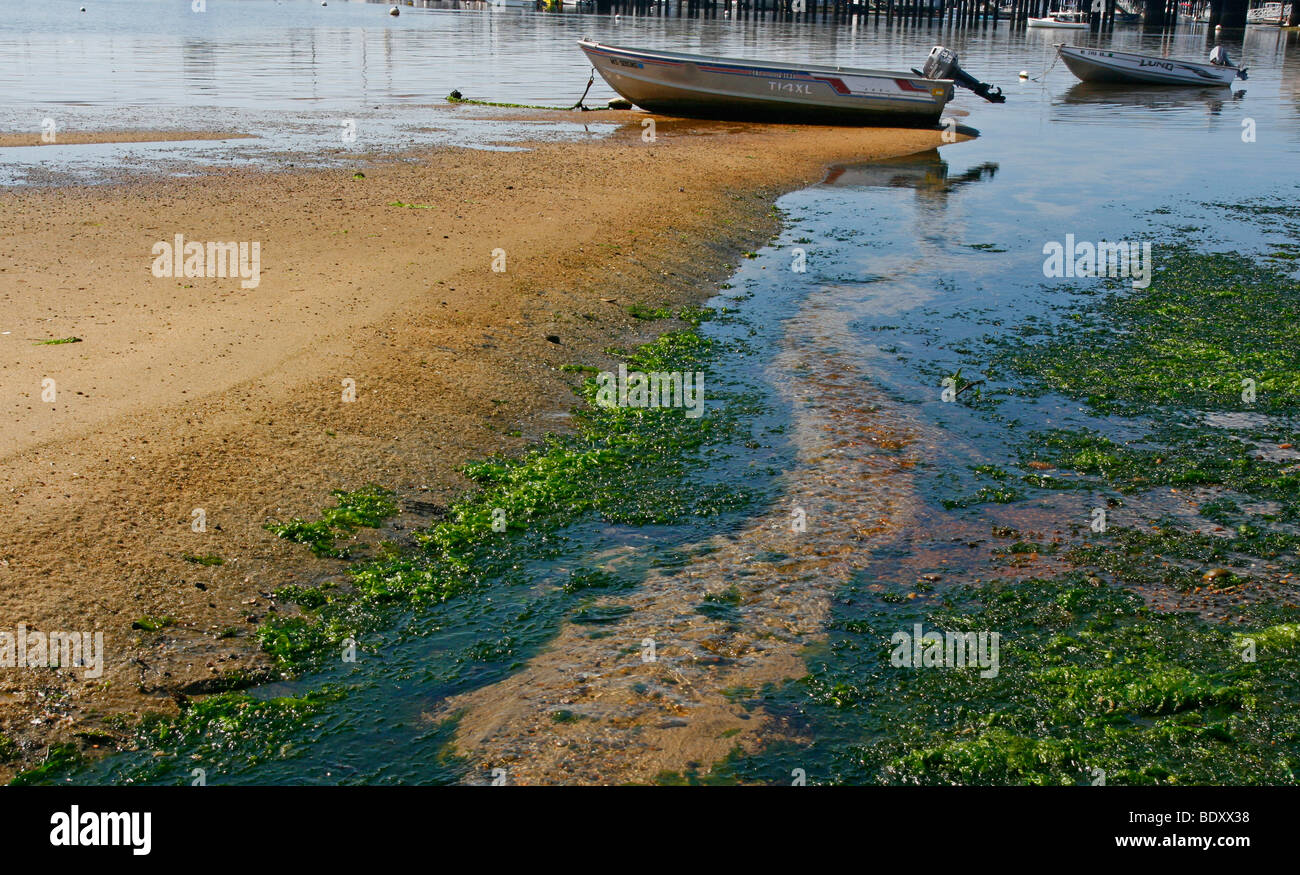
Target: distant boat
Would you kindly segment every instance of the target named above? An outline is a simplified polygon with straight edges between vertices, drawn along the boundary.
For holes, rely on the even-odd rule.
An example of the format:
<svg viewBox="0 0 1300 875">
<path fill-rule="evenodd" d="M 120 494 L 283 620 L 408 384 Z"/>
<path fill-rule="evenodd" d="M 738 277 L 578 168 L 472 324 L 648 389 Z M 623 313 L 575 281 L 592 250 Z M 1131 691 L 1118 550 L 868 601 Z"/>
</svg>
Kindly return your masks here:
<svg viewBox="0 0 1300 875">
<path fill-rule="evenodd" d="M 822 124 L 884 125 L 934 125 L 953 96 L 955 83 L 970 88 L 993 102 L 1003 102 L 1000 91 L 976 81 L 957 66 L 955 55 L 940 47 L 933 49 L 924 72 L 902 72 L 802 64 L 788 64 L 619 47 L 583 40 L 578 44 L 603 79 L 619 94 L 640 108 L 669 115 L 713 119 L 745 119 Z"/>
<path fill-rule="evenodd" d="M 1186 61 L 1110 50 L 1058 45 L 1059 57 L 1081 81 L 1114 83 L 1193 86 L 1217 85 L 1228 86 L 1237 78 L 1245 78 L 1245 70 L 1236 66 Z"/>
<path fill-rule="evenodd" d="M 1087 13 L 1075 11 L 1061 11 L 1049 13 L 1045 18 L 1029 18 L 1026 25 L 1031 28 L 1080 29 L 1089 29 L 1089 19 Z"/>
</svg>

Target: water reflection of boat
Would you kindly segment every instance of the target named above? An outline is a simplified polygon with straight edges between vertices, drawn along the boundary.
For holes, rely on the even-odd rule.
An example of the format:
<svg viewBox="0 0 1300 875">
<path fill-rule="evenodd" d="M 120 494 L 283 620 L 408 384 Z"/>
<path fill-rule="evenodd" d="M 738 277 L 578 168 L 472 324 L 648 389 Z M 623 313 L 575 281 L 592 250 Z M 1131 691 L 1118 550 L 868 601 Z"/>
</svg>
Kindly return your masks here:
<svg viewBox="0 0 1300 875">
<path fill-rule="evenodd" d="M 944 202 L 949 193 L 965 185 L 993 177 L 999 168 L 994 162 L 981 163 L 957 175 L 950 175 L 949 166 L 937 150 L 891 159 L 861 164 L 834 165 L 829 168 L 821 184 L 841 188 L 914 188 L 921 200 Z"/>
<path fill-rule="evenodd" d="M 1235 99 L 1245 92 L 1226 92 L 1220 87 L 1172 87 L 1155 90 L 1112 83 L 1091 83 L 1081 82 L 1068 89 L 1060 98 L 1061 103 L 1075 105 L 1098 105 L 1116 107 L 1143 107 L 1157 111 L 1187 108 L 1197 103 L 1203 103 L 1213 113 L 1219 112 L 1228 97 Z"/>
</svg>

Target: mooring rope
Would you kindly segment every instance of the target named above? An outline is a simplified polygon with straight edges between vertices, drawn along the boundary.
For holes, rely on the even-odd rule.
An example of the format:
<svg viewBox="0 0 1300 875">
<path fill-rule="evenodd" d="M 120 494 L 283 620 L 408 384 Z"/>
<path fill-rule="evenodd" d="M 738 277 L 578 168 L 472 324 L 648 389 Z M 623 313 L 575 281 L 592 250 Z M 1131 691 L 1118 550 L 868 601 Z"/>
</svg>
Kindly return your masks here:
<svg viewBox="0 0 1300 875">
<path fill-rule="evenodd" d="M 593 65 L 588 82 L 582 95 L 576 103 L 568 109 L 572 110 L 592 111 L 584 105 L 584 101 L 594 81 L 596 70 Z"/>
<path fill-rule="evenodd" d="M 1029 81 L 1039 82 L 1044 77 L 1052 70 L 1060 59 L 1060 53 L 1058 49 L 1055 57 L 1050 65 L 1041 73 L 1036 77 L 1028 77 Z"/>
</svg>

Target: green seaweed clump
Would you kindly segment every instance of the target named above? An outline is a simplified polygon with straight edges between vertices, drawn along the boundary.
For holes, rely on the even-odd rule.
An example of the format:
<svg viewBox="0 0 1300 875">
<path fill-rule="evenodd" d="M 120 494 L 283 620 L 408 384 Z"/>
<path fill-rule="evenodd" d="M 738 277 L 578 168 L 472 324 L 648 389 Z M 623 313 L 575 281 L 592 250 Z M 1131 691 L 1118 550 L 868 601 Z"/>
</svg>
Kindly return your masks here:
<svg viewBox="0 0 1300 875">
<path fill-rule="evenodd" d="M 48 786 L 63 778 L 83 764 L 84 760 L 79 749 L 74 744 L 60 743 L 50 745 L 40 765 L 19 773 L 10 782 L 9 786 Z"/>
<path fill-rule="evenodd" d="M 1261 630 L 1236 634 L 1192 615 L 1152 612 L 1139 597 L 1120 588 L 1088 582 L 1081 572 L 1054 579 L 960 588 L 937 607 L 874 608 L 846 601 L 837 608 L 836 630 L 824 653 L 810 656 L 811 674 L 780 694 L 803 713 L 820 742 L 815 750 L 775 751 L 731 759 L 727 769 L 742 780 L 769 780 L 788 771 L 789 758 L 833 784 L 1263 784 L 1300 782 L 1300 717 L 1292 706 L 1300 692 L 1300 668 L 1293 656 L 1300 613 L 1296 608 L 1258 608 L 1250 621 Z M 992 677 L 976 668 L 921 668 L 891 665 L 891 636 L 920 622 L 927 630 L 999 633 L 998 671 Z M 1258 659 L 1245 659 L 1242 635 L 1256 640 Z"/>
<path fill-rule="evenodd" d="M 991 368 L 1025 378 L 1032 387 L 1082 399 L 1099 412 L 1133 414 L 1158 406 L 1223 411 L 1290 412 L 1300 396 L 1300 284 L 1286 272 L 1233 252 L 1200 252 L 1177 245 L 1161 247 L 1161 265 L 1148 288 L 1108 296 L 1065 321 L 1037 342 L 1013 335 L 994 343 Z"/>
<path fill-rule="evenodd" d="M 333 490 L 331 494 L 337 502 L 334 506 L 324 509 L 319 520 L 310 522 L 296 517 L 285 523 L 270 522 L 265 525 L 266 529 L 281 538 L 308 546 L 315 555 L 324 558 L 349 559 L 352 547 L 335 547 L 336 540 L 352 534 L 361 527 L 376 528 L 399 511 L 392 491 L 375 485 L 369 485 L 355 491 Z"/>
</svg>

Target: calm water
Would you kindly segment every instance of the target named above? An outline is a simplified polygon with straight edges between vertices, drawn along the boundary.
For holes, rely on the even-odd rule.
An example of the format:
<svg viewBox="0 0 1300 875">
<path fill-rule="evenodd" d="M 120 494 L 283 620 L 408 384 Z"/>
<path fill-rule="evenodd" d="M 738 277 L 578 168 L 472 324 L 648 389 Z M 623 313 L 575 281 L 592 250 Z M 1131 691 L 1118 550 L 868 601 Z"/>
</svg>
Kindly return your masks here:
<svg viewBox="0 0 1300 875">
<path fill-rule="evenodd" d="M 258 138 L 217 143 L 72 146 L 7 149 L 0 153 L 0 183 L 88 178 L 112 169 L 186 171 L 188 162 L 223 165 L 273 161 L 306 164 L 344 159 L 359 150 L 381 151 L 446 142 L 496 148 L 518 137 L 578 137 L 609 130 L 603 126 L 486 123 L 493 110 L 430 111 L 454 89 L 479 100 L 570 106 L 585 87 L 590 68 L 573 42 L 586 35 L 610 42 L 730 55 L 906 69 L 919 65 L 934 42 L 943 41 L 960 53 L 967 69 L 1006 88 L 1013 102 L 997 111 L 964 94 L 953 108 L 974 110 L 973 123 L 1006 140 L 1007 125 L 1017 130 L 1018 145 L 1059 146 L 1062 160 L 1078 171 L 1102 154 L 1071 154 L 1066 143 L 1052 143 L 1051 121 L 1121 131 L 1130 138 L 1121 155 L 1104 155 L 1108 167 L 1159 143 L 1175 129 L 1229 137 L 1245 108 L 1208 94 L 1165 97 L 1129 96 L 1115 104 L 1072 87 L 1076 81 L 1059 63 L 1040 83 L 1016 81 L 1021 69 L 1036 77 L 1053 63 L 1052 43 L 1065 38 L 1047 31 L 947 33 L 886 28 L 870 22 L 836 27 L 813 23 L 732 22 L 539 13 L 466 2 L 467 9 L 404 8 L 401 17 L 389 17 L 387 3 L 335 2 L 324 8 L 311 0 L 211 0 L 202 14 L 177 0 L 52 0 L 40 3 L 0 0 L 0 131 L 39 131 L 46 118 L 62 131 L 131 128 L 236 131 Z M 1226 42 L 1235 55 L 1255 70 L 1247 91 L 1249 111 L 1278 125 L 1268 136 L 1295 143 L 1295 88 L 1282 73 L 1296 69 L 1295 34 L 1252 28 L 1244 43 Z M 1113 43 L 1200 59 L 1207 53 L 1204 30 L 1187 31 L 1172 39 L 1121 28 Z M 598 78 L 587 103 L 595 106 L 614 95 Z M 343 143 L 340 128 L 346 119 L 356 122 L 356 140 Z"/>
<path fill-rule="evenodd" d="M 940 534 L 958 531 L 980 511 L 944 512 L 939 500 L 960 491 L 969 466 L 1003 453 L 1011 426 L 939 400 L 938 376 L 954 370 L 962 342 L 1061 303 L 1041 268 L 1046 241 L 1188 238 L 1200 244 L 1258 249 L 1271 241 L 1256 225 L 1223 214 L 1215 204 L 1296 195 L 1300 130 L 1300 35 L 1260 29 L 1224 44 L 1251 72 L 1249 81 L 1213 91 L 1098 90 L 1081 86 L 1053 57 L 1054 33 L 916 31 L 747 22 L 613 19 L 500 10 L 408 10 L 390 20 L 384 4 L 212 1 L 202 16 L 180 3 L 114 2 L 28 4 L 0 1 L 0 130 L 36 129 L 46 115 L 67 120 L 65 127 L 235 127 L 264 137 L 238 154 L 245 161 L 285 148 L 306 156 L 337 149 L 335 121 L 359 117 L 359 136 L 378 148 L 392 146 L 430 124 L 455 129 L 441 141 L 484 142 L 482 121 L 431 122 L 430 108 L 454 87 L 470 96 L 525 103 L 572 103 L 589 71 L 572 41 L 584 34 L 615 42 L 737 55 L 904 68 L 919 64 L 935 41 L 951 46 L 975 76 L 1005 87 L 1009 102 L 997 107 L 960 93 L 954 107 L 982 137 L 925 156 L 833 170 L 824 183 L 782 198 L 789 225 L 781 238 L 742 267 L 716 303 L 740 308 L 741 322 L 710 325 L 709 331 L 748 337 L 748 351 L 724 356 L 709 381 L 736 384 L 765 398 L 785 435 L 756 450 L 738 447 L 716 476 L 746 477 L 768 497 L 760 511 L 695 526 L 633 530 L 592 523 L 567 531 L 554 552 L 520 571 L 531 585 L 491 588 L 402 621 L 359 663 L 262 692 L 301 692 L 331 681 L 350 693 L 278 754 L 254 766 L 237 753 L 203 753 L 210 783 L 436 782 L 487 779 L 436 756 L 450 731 L 431 718 L 449 695 L 486 687 L 519 670 L 556 634 L 580 603 L 555 587 L 571 567 L 599 564 L 632 581 L 649 579 L 670 594 L 683 579 L 722 580 L 733 571 L 708 544 L 717 537 L 752 555 L 771 549 L 761 532 L 762 515 L 800 499 L 834 518 L 889 502 L 902 519 L 878 541 L 903 557 L 934 549 Z M 897 562 L 878 550 L 842 557 L 842 530 L 814 526 L 789 554 L 819 571 L 791 578 L 813 613 L 850 579 L 898 573 Z M 78 174 L 115 160 L 213 160 L 226 146 L 202 144 L 180 148 L 101 147 L 38 159 Z M 835 473 L 871 468 L 880 416 L 901 433 L 918 473 L 882 484 Z M 1203 30 L 1162 37 L 1121 29 L 1102 43 L 1199 59 L 1209 50 Z M 1028 425 L 1093 422 L 1076 406 L 1050 397 L 1006 412 Z M 90 780 L 119 780 L 146 757 L 119 757 L 100 765 Z M 187 782 L 193 762 L 182 758 L 161 780 Z M 12 179 L 37 157 L 3 156 Z M 819 363 L 834 363 L 835 385 L 808 375 Z M 791 249 L 807 251 L 808 272 L 791 273 Z M 816 438 L 830 427 L 841 439 L 832 455 Z M 1243 122 L 1254 124 L 1255 142 L 1242 142 Z M 649 623 L 660 606 L 650 600 L 640 621 Z M 610 96 L 598 82 L 591 103 Z M 754 462 L 779 473 L 754 476 Z M 493 137 L 517 136 L 505 123 Z"/>
</svg>

